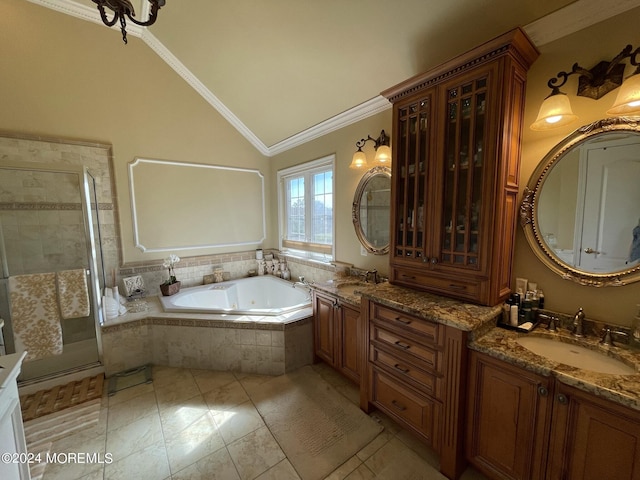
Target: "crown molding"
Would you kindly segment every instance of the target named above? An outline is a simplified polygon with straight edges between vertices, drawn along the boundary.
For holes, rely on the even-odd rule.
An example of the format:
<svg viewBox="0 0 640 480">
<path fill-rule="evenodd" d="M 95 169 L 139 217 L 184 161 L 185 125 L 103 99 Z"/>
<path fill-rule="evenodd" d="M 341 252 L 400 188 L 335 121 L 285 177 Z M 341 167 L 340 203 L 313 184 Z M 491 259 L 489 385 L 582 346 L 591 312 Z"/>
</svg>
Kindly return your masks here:
<svg viewBox="0 0 640 480">
<path fill-rule="evenodd" d="M 391 103 L 385 98 L 380 95 L 361 104 L 305 130 L 269 147 L 270 156 L 278 154 L 334 131 L 354 123 L 391 108 Z"/>
<path fill-rule="evenodd" d="M 140 38 L 230 123 L 244 137 L 263 155 L 270 157 L 281 153 L 390 108 L 391 104 L 383 96 L 378 96 L 268 147 L 237 117 L 181 62 L 146 28 L 127 24 L 127 34 Z M 636 7 L 640 6 L 640 0 L 619 0 L 603 9 L 602 0 L 578 0 L 523 27 L 523 28 L 536 46 L 541 46 Z M 104 25 L 97 10 L 70 0 L 27 0 L 33 3 L 88 21 Z M 144 1 L 142 14 L 148 11 L 148 5 Z M 120 30 L 116 24 L 113 29 Z"/>
<path fill-rule="evenodd" d="M 212 106 L 242 135 L 261 153 L 266 156 L 270 156 L 270 151 L 260 139 L 234 114 L 174 55 L 147 29 L 145 28 L 142 34 L 142 40 L 198 93 Z"/>
<path fill-rule="evenodd" d="M 27 0 L 30 2 L 77 18 L 104 26 L 97 8 L 92 8 L 88 6 L 79 4 L 71 0 Z M 133 24 L 127 26 L 127 36 L 141 37 L 144 27 Z M 119 24 L 110 27 L 119 32 L 120 28 Z"/>
<path fill-rule="evenodd" d="M 559 39 L 636 7 L 640 6 L 640 0 L 616 0 L 616 2 L 609 2 L 604 6 L 602 0 L 578 0 L 523 27 L 524 30 L 532 41 L 538 47 Z"/>
</svg>

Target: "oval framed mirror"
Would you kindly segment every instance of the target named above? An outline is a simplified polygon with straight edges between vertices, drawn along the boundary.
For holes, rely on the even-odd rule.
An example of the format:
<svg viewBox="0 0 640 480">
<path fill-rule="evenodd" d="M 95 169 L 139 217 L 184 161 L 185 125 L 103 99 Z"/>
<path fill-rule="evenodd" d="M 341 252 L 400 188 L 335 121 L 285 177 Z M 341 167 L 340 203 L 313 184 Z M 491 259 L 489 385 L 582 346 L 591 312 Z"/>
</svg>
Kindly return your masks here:
<svg viewBox="0 0 640 480">
<path fill-rule="evenodd" d="M 543 159 L 533 174 L 524 192 L 520 208 L 521 224 L 528 242 L 539 259 L 552 270 L 566 279 L 588 286 L 620 286 L 640 280 L 640 118 L 611 118 L 598 121 L 578 129 L 553 148 Z"/>
<path fill-rule="evenodd" d="M 354 195 L 352 211 L 352 217 L 356 234 L 360 242 L 367 251 L 376 255 L 383 255 L 389 253 L 390 234 L 391 173 L 390 168 L 378 166 L 373 168 L 366 172 L 360 181 Z"/>
</svg>

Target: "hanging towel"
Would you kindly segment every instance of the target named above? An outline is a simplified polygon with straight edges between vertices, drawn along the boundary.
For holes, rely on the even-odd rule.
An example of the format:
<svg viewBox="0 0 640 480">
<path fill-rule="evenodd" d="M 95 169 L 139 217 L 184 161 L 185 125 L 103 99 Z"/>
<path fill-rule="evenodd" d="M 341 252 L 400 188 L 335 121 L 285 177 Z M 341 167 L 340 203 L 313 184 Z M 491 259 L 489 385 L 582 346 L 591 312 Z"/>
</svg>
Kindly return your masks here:
<svg viewBox="0 0 640 480">
<path fill-rule="evenodd" d="M 49 356 L 62 354 L 63 350 L 62 327 L 61 329 L 56 289 L 56 273 L 44 273 L 13 276 L 9 278 L 11 316 L 16 352 L 27 351 L 26 360 L 34 360 Z"/>
<path fill-rule="evenodd" d="M 57 276 L 58 298 L 62 319 L 66 319 L 86 317 L 90 314 L 90 306 L 87 285 L 87 277 L 84 269 L 76 269 L 57 272 Z"/>
</svg>

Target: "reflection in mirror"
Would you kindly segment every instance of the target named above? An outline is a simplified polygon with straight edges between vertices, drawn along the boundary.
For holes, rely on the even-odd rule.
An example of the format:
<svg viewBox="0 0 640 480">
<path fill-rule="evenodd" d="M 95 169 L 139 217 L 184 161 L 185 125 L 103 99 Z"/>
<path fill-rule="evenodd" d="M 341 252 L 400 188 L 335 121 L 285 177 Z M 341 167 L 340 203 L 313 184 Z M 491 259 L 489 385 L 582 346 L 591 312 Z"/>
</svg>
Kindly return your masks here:
<svg viewBox="0 0 640 480">
<path fill-rule="evenodd" d="M 521 208 L 521 214 L 527 238 L 534 251 L 550 268 L 564 277 L 585 285 L 619 285 L 640 280 L 640 172 L 640 130 L 635 119 L 605 119 L 579 129 L 550 151 L 533 175 L 526 189 Z"/>
<path fill-rule="evenodd" d="M 375 167 L 368 171 L 361 180 L 355 192 L 352 213 L 353 222 L 358 239 L 367 251 L 376 255 L 387 254 L 389 250 L 390 224 L 391 174 L 389 167 Z"/>
</svg>

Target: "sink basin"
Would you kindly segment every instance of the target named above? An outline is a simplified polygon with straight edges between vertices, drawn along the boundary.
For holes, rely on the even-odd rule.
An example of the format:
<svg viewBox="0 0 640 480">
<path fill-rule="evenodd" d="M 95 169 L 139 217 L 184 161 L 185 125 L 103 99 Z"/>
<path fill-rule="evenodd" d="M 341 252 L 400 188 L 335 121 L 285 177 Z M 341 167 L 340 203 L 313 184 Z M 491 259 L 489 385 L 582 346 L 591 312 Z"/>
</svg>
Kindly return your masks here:
<svg viewBox="0 0 640 480">
<path fill-rule="evenodd" d="M 612 374 L 628 375 L 637 373 L 634 368 L 614 358 L 607 356 L 606 354 L 583 347 L 546 338 L 536 337 L 522 337 L 517 339 L 517 343 L 534 353 L 555 362 L 599 373 Z"/>
<path fill-rule="evenodd" d="M 344 293 L 346 294 L 355 295 L 359 295 L 358 291 L 363 289 L 366 285 L 367 284 L 361 283 L 343 283 L 345 284 L 341 284 L 337 287 L 339 291 Z"/>
</svg>

